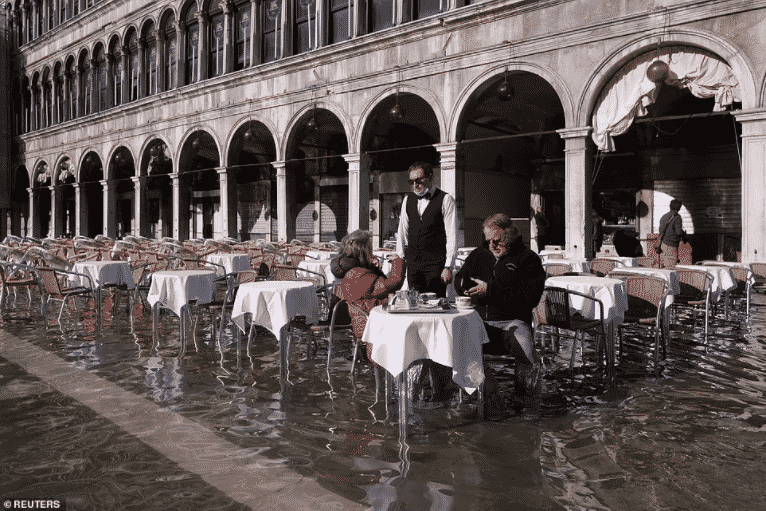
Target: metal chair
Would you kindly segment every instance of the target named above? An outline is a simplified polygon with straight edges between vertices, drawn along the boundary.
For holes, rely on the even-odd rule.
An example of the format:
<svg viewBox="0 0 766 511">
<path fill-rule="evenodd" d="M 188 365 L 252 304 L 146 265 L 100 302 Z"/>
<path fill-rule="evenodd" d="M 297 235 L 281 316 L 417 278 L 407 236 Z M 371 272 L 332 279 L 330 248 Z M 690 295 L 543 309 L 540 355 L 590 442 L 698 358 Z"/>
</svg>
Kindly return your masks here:
<svg viewBox="0 0 766 511">
<path fill-rule="evenodd" d="M 710 311 L 710 290 L 713 279 L 709 273 L 701 269 L 682 269 L 676 268 L 676 272 L 679 278 L 680 288 L 680 294 L 675 295 L 674 300 L 674 307 L 690 306 L 693 310 L 696 324 L 697 310 L 704 306 L 705 322 L 704 326 L 705 340 L 707 340 Z"/>
<path fill-rule="evenodd" d="M 48 301 L 53 300 L 60 300 L 62 303 L 58 319 L 60 324 L 64 309 L 68 300 L 72 299 L 79 315 L 79 306 L 74 298 L 78 296 L 90 296 L 97 302 L 91 277 L 87 275 L 71 271 L 46 267 L 37 267 L 36 269 L 41 287 L 42 303 L 42 311 L 43 317 L 47 320 Z M 69 282 L 69 276 L 77 276 L 82 282 L 84 278 L 88 283 L 88 286 L 66 286 L 65 283 Z"/>
<path fill-rule="evenodd" d="M 30 305 L 32 302 L 32 297 L 31 286 L 38 286 L 38 280 L 33 268 L 25 265 L 9 262 L 0 262 L 0 309 L 2 306 L 5 292 L 9 287 L 15 289 L 19 287 L 24 287 L 27 289 Z"/>
<path fill-rule="evenodd" d="M 649 267 L 647 268 L 655 267 L 654 259 L 650 256 L 642 256 L 637 258 L 637 260 L 639 267 Z"/>
<path fill-rule="evenodd" d="M 752 262 L 751 265 L 751 269 L 754 273 L 755 281 L 756 281 L 752 288 L 758 291 L 762 292 L 766 291 L 766 262 Z"/>
<path fill-rule="evenodd" d="M 566 273 L 570 272 L 570 265 L 563 263 L 548 263 L 543 265 L 546 272 L 546 276 L 548 277 L 564 275 Z"/>
<path fill-rule="evenodd" d="M 613 347 L 606 346 L 607 340 L 604 329 L 604 310 L 603 301 L 586 294 L 560 287 L 546 286 L 540 302 L 534 311 L 535 328 L 551 328 L 557 339 L 565 332 L 574 332 L 569 368 L 574 368 L 578 339 L 582 348 L 584 344 L 584 336 L 587 331 L 594 336 L 597 358 L 597 367 L 601 364 L 602 354 L 606 347 L 607 366 L 613 365 Z M 597 311 L 597 319 L 588 319 L 578 313 L 572 314 L 571 309 L 572 297 L 591 302 Z"/>
<path fill-rule="evenodd" d="M 668 284 L 664 279 L 646 275 L 618 275 L 614 276 L 623 280 L 626 284 L 628 303 L 628 308 L 624 315 L 623 322 L 618 326 L 619 346 L 619 354 L 621 358 L 623 345 L 622 338 L 623 329 L 631 327 L 647 327 L 654 335 L 655 340 L 654 363 L 655 370 L 659 369 L 660 337 L 663 341 L 663 355 L 666 351 L 667 341 L 662 326 L 662 321 L 668 289 Z"/>
<path fill-rule="evenodd" d="M 618 261 L 611 259 L 596 258 L 591 261 L 590 264 L 591 273 L 599 277 L 604 277 L 608 275 L 612 270 L 620 264 Z"/>
</svg>

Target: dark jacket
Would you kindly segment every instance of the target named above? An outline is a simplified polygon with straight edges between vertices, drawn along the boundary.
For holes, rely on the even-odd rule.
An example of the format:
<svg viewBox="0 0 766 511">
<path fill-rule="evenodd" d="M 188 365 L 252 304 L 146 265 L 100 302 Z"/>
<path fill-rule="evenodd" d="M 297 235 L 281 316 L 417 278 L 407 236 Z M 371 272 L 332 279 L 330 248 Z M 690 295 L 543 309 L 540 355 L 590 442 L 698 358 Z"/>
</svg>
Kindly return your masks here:
<svg viewBox="0 0 766 511">
<path fill-rule="evenodd" d="M 518 238 L 510 247 L 509 252 L 497 261 L 490 251 L 486 242 L 471 252 L 460 270 L 455 277 L 455 291 L 462 296 L 465 290 L 477 285 L 469 279 L 476 278 L 488 282 L 488 294 L 475 302 L 477 310 L 484 320 L 521 320 L 531 325 L 532 321 L 532 312 L 539 302 L 545 286 L 546 274 L 538 255 L 524 246 L 522 239 Z"/>
<path fill-rule="evenodd" d="M 671 247 L 678 247 L 680 243 L 685 237 L 685 232 L 683 231 L 681 215 L 677 212 L 672 210 L 662 216 L 659 225 L 660 234 L 665 230 L 664 234 L 661 239 L 661 242 Z"/>
<path fill-rule="evenodd" d="M 419 197 L 410 191 L 407 197 L 406 209 L 408 221 L 408 232 L 404 254 L 408 265 L 429 264 L 443 267 L 446 261 L 446 247 L 447 239 L 442 208 L 445 192 L 437 188 L 423 213 L 422 218 L 418 213 L 417 209 Z"/>
</svg>

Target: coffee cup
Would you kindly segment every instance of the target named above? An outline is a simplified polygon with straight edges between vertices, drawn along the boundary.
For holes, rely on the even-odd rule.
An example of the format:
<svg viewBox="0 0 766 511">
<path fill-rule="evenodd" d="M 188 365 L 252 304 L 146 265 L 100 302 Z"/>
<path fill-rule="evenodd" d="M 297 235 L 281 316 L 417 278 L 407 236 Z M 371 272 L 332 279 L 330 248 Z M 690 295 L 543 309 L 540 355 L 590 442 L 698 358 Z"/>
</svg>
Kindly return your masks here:
<svg viewBox="0 0 766 511">
<path fill-rule="evenodd" d="M 470 307 L 471 305 L 471 298 L 469 297 L 463 296 L 459 296 L 455 298 L 455 301 L 456 307 L 461 308 Z"/>
</svg>

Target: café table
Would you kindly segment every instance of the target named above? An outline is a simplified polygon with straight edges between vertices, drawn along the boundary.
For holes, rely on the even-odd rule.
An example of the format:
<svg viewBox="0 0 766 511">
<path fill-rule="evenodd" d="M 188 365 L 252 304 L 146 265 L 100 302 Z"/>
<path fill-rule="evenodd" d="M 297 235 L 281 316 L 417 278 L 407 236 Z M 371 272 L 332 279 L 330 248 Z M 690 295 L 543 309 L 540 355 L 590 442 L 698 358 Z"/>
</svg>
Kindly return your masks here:
<svg viewBox="0 0 766 511">
<path fill-rule="evenodd" d="M 485 379 L 482 355 L 482 344 L 489 342 L 484 324 L 478 313 L 472 309 L 452 309 L 440 312 L 406 311 L 385 310 L 381 305 L 371 309 L 361 341 L 371 345 L 371 359 L 399 380 L 399 413 L 400 433 L 406 437 L 407 408 L 408 404 L 405 373 L 408 367 L 417 360 L 427 359 L 452 368 L 453 381 L 470 394 L 480 388 Z M 479 415 L 483 413 L 483 403 L 479 395 Z"/>
<path fill-rule="evenodd" d="M 298 277 L 302 277 L 315 278 L 315 275 L 309 272 L 317 273 L 325 277 L 325 284 L 331 284 L 336 283 L 338 279 L 333 275 L 330 268 L 331 260 L 327 259 L 316 260 L 306 259 L 299 262 L 297 271 L 296 273 Z M 308 271 L 301 272 L 301 270 L 306 270 Z"/>
<path fill-rule="evenodd" d="M 252 340 L 255 325 L 263 326 L 277 337 L 280 350 L 280 370 L 283 375 L 287 374 L 287 362 L 284 358 L 285 354 L 286 329 L 292 319 L 299 315 L 304 316 L 307 324 L 316 324 L 319 319 L 319 303 L 315 287 L 311 282 L 301 281 L 260 281 L 241 284 L 238 288 L 236 298 L 232 307 L 231 320 L 242 332 L 246 331 L 246 316 L 251 315 L 251 326 L 248 336 L 248 346 Z"/>
<path fill-rule="evenodd" d="M 566 251 L 562 250 L 552 249 L 546 249 L 539 251 L 538 255 L 543 262 L 562 258 L 566 258 Z"/>
<path fill-rule="evenodd" d="M 204 259 L 212 265 L 211 269 L 215 269 L 217 277 L 222 277 L 224 273 L 228 274 L 241 272 L 242 271 L 251 270 L 249 255 L 245 253 L 215 253 L 206 255 Z"/>
<path fill-rule="evenodd" d="M 153 337 L 156 343 L 157 333 L 157 324 L 160 305 L 172 311 L 179 317 L 181 345 L 180 357 L 184 354 L 186 343 L 186 317 L 190 315 L 189 310 L 191 302 L 201 304 L 210 303 L 213 299 L 216 287 L 215 281 L 217 273 L 213 270 L 199 269 L 193 270 L 167 270 L 157 271 L 151 274 L 151 283 L 147 298 L 147 302 L 151 305 L 153 314 Z"/>
<path fill-rule="evenodd" d="M 580 276 L 562 276 L 550 277 L 546 279 L 545 285 L 564 288 L 591 296 L 601 301 L 604 307 L 604 328 L 607 339 L 608 362 L 610 366 L 614 363 L 615 332 L 617 327 L 624 320 L 624 315 L 628 308 L 627 292 L 625 284 L 621 279 L 584 275 Z M 573 296 L 570 306 L 573 311 L 580 312 L 586 319 L 595 319 L 598 312 L 592 301 Z"/>
<path fill-rule="evenodd" d="M 716 303 L 720 300 L 724 293 L 737 287 L 736 281 L 733 276 L 730 267 L 721 265 L 712 265 L 696 264 L 694 265 L 677 265 L 675 269 L 705 270 L 712 276 L 712 280 L 710 292 L 711 303 Z"/>
<path fill-rule="evenodd" d="M 310 250 L 305 253 L 306 258 L 309 259 L 321 260 L 324 259 L 329 260 L 336 256 L 337 256 L 337 252 L 333 251 L 317 250 Z"/>
<path fill-rule="evenodd" d="M 125 286 L 129 289 L 134 289 L 135 286 L 130 265 L 127 261 L 93 261 L 83 261 L 74 263 L 73 267 L 73 271 L 90 277 L 90 281 L 73 274 L 69 274 L 69 280 L 75 285 L 88 287 L 92 282 L 96 296 L 97 318 L 100 323 L 101 319 L 102 297 L 104 288 L 114 286 Z"/>
</svg>

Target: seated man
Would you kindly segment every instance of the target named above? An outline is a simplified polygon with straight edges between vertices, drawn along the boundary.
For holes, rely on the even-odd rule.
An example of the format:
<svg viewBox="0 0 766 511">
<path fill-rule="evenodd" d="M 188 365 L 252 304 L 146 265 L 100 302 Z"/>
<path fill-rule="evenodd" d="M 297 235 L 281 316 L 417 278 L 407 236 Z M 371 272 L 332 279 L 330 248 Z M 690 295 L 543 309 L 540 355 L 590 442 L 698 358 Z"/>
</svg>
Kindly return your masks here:
<svg viewBox="0 0 766 511">
<path fill-rule="evenodd" d="M 534 347 L 534 337 L 531 325 L 533 310 L 540 301 L 545 286 L 546 274 L 538 255 L 525 246 L 518 229 L 506 214 L 496 214 L 487 218 L 483 224 L 485 242 L 471 252 L 455 278 L 455 289 L 458 294 L 471 297 L 477 311 L 484 320 L 490 342 L 484 345 L 484 354 L 510 353 L 515 357 L 515 384 L 517 397 L 522 397 L 534 388 L 539 370 L 539 360 Z M 488 370 L 485 385 L 488 413 L 497 411 L 496 383 Z"/>
</svg>

